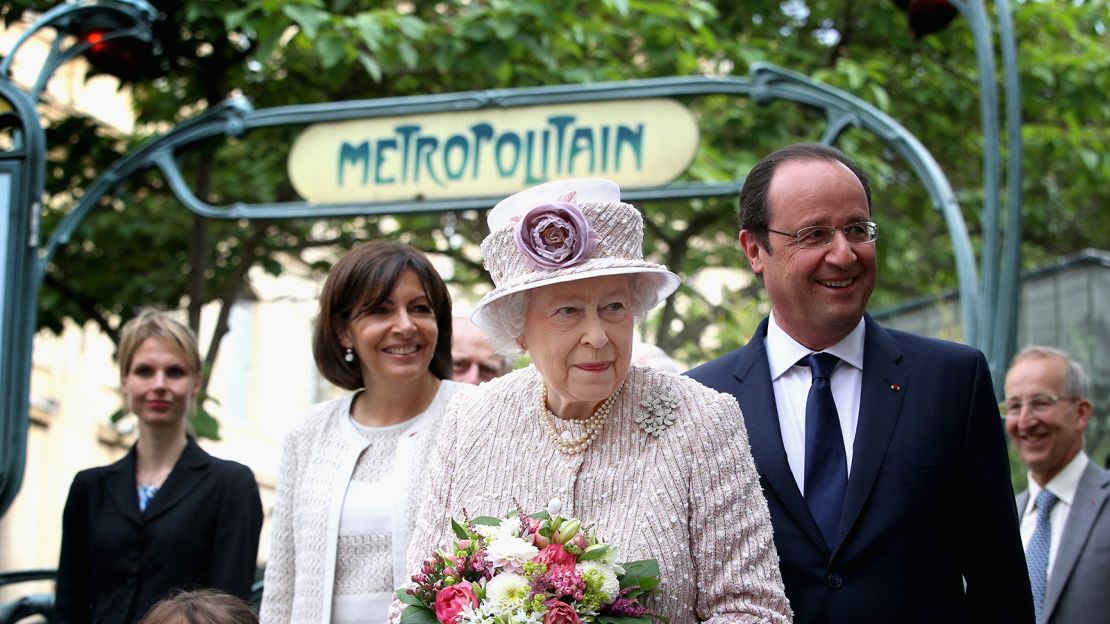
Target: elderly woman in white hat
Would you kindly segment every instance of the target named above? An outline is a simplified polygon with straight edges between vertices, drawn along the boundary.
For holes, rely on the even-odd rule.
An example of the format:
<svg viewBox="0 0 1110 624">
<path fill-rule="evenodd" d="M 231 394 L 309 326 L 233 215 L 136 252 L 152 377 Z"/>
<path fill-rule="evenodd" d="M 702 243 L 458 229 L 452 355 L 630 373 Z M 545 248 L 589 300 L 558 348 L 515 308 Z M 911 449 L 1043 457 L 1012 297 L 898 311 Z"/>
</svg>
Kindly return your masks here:
<svg viewBox="0 0 1110 624">
<path fill-rule="evenodd" d="M 790 622 L 791 613 L 782 584 L 767 506 L 758 482 L 740 409 L 734 399 L 673 373 L 630 365 L 635 321 L 676 289 L 680 279 L 665 267 L 645 261 L 642 254 L 643 220 L 636 208 L 620 201 L 618 185 L 604 179 L 555 181 L 519 193 L 500 202 L 489 214 L 490 234 L 480 246 L 496 287 L 479 302 L 471 318 L 498 347 L 526 351 L 533 365 L 476 387 L 460 391 L 448 406 L 438 447 L 430 459 L 426 498 L 409 550 L 409 567 L 415 571 L 426 556 L 449 541 L 451 517 L 505 514 L 517 502 L 527 512 L 544 509 L 552 498 L 560 501 L 562 512 L 595 527 L 598 536 L 618 546 L 621 560 L 654 559 L 659 561 L 663 589 L 645 605 L 674 624 L 698 622 Z"/>
</svg>

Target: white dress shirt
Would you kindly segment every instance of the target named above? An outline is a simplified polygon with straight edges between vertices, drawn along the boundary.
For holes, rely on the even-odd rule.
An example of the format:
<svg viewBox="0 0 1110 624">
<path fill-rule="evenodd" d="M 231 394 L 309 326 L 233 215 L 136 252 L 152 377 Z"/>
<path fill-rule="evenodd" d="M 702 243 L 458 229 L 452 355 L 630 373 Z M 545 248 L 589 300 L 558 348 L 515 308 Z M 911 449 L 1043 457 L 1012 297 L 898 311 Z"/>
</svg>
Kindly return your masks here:
<svg viewBox="0 0 1110 624">
<path fill-rule="evenodd" d="M 772 312 L 770 316 L 765 344 L 778 414 L 779 425 L 789 466 L 801 493 L 805 496 L 805 409 L 812 379 L 810 367 L 797 365 L 798 361 L 813 352 L 793 339 L 778 325 Z M 865 324 L 862 318 L 855 329 L 842 340 L 824 351 L 840 358 L 830 383 L 840 422 L 845 449 L 848 474 L 850 479 L 853 456 L 853 445 L 858 419 L 862 376 Z"/>
<path fill-rule="evenodd" d="M 1042 488 L 1034 479 L 1032 473 L 1028 474 L 1028 488 L 1029 498 L 1022 514 L 1020 528 L 1023 549 L 1027 549 L 1030 540 L 1035 530 L 1037 516 L 1036 499 L 1042 489 L 1047 489 L 1059 499 L 1050 512 L 1051 536 L 1046 580 L 1051 577 L 1053 566 L 1068 515 L 1077 491 L 1080 480 L 1090 460 L 1084 451 L 1080 451 L 1065 467 Z"/>
</svg>

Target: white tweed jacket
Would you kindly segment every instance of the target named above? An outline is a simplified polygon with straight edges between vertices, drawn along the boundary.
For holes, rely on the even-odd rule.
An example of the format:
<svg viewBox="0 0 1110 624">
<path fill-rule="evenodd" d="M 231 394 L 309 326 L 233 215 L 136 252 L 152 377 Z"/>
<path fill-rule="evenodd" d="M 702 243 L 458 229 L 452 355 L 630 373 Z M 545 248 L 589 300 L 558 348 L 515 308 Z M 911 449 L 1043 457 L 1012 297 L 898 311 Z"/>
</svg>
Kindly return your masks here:
<svg viewBox="0 0 1110 624">
<path fill-rule="evenodd" d="M 330 622 L 336 566 L 339 520 L 347 487 L 360 454 L 368 445 L 367 439 L 360 435 L 349 421 L 351 404 L 357 392 L 342 398 L 318 404 L 286 435 L 277 482 L 276 497 L 273 509 L 269 558 L 266 569 L 260 619 L 267 624 Z M 410 458 L 399 491 L 408 492 L 421 483 L 428 457 L 441 424 L 443 411 L 448 399 L 463 385 L 444 380 L 431 409 L 413 420 L 413 425 L 402 437 L 398 451 L 398 462 L 403 452 Z M 403 536 L 394 531 L 399 572 L 404 573 L 400 560 L 415 520 L 417 508 L 424 496 L 415 492 L 404 501 Z"/>
<path fill-rule="evenodd" d="M 783 588 L 766 501 L 760 488 L 740 409 L 733 397 L 706 388 L 690 378 L 652 369 L 632 367 L 604 430 L 584 454 L 562 455 L 546 436 L 537 411 L 542 379 L 533 366 L 476 387 L 461 390 L 449 404 L 436 448 L 431 457 L 424 487 L 429 497 L 420 514 L 408 553 L 409 572 L 414 573 L 434 549 L 451 539 L 450 517 L 505 514 L 517 500 L 526 512 L 540 511 L 553 498 L 561 499 L 563 515 L 573 515 L 595 528 L 599 537 L 618 546 L 620 560 L 658 559 L 663 583 L 661 595 L 646 601 L 646 606 L 680 624 L 699 622 L 790 622 L 793 616 Z M 656 438 L 641 428 L 634 419 L 661 390 L 676 398 L 675 421 Z M 399 614 L 401 603 L 394 601 L 391 616 Z"/>
</svg>

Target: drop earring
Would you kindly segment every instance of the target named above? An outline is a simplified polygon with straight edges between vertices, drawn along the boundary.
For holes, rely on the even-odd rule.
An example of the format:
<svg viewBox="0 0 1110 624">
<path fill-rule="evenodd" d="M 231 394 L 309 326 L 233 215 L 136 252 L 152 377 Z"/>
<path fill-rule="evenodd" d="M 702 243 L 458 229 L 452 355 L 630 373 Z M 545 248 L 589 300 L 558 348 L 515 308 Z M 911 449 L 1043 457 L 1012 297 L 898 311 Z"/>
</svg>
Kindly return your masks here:
<svg viewBox="0 0 1110 624">
<path fill-rule="evenodd" d="M 344 356 L 344 360 L 348 363 L 353 363 L 355 360 L 355 356 L 352 348 L 348 347 L 345 352 Z"/>
</svg>

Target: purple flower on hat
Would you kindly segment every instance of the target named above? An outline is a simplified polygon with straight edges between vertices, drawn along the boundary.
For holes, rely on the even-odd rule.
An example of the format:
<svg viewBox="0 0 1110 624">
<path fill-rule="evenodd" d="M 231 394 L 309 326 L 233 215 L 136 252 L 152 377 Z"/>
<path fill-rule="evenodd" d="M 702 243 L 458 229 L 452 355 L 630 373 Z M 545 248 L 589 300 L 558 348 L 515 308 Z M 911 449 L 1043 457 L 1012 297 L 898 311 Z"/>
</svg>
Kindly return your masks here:
<svg viewBox="0 0 1110 624">
<path fill-rule="evenodd" d="M 597 238 L 584 214 L 576 205 L 563 201 L 538 205 L 528 211 L 517 223 L 515 231 L 515 242 L 527 260 L 540 269 L 553 269 L 572 266 L 590 258 L 597 246 Z"/>
</svg>

